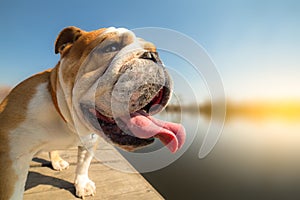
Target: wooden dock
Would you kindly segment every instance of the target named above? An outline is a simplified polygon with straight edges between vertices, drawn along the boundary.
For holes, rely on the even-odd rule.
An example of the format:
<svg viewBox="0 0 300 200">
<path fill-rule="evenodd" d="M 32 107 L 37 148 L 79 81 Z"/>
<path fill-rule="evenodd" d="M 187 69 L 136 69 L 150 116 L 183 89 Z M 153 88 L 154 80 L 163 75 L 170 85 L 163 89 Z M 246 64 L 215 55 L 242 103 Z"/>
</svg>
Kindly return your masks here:
<svg viewBox="0 0 300 200">
<path fill-rule="evenodd" d="M 104 143 L 98 151 L 101 153 L 101 162 L 93 159 L 89 172 L 89 177 L 95 182 L 97 189 L 95 197 L 87 197 L 84 199 L 89 200 L 123 199 L 138 200 L 142 199 L 145 200 L 149 200 L 164 199 L 139 173 L 126 173 L 118 171 L 106 166 L 105 164 L 113 163 L 119 166 L 130 168 L 132 167 L 119 153 L 114 147 Z M 53 170 L 49 161 L 48 153 L 43 153 L 34 158 L 31 164 L 25 189 L 24 200 L 47 200 L 51 199 L 56 200 L 67 200 L 80 199 L 75 196 L 75 189 L 73 184 L 74 180 L 77 156 L 77 147 L 66 151 L 61 151 L 61 157 L 70 163 L 69 169 L 60 172 Z"/>
</svg>

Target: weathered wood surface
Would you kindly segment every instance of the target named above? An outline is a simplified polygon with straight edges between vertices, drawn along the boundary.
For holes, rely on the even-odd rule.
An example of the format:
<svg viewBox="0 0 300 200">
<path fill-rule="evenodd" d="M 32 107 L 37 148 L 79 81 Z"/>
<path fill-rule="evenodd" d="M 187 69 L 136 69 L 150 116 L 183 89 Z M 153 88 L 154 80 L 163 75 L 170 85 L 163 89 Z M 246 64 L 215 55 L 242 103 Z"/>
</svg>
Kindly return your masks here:
<svg viewBox="0 0 300 200">
<path fill-rule="evenodd" d="M 101 162 L 93 159 L 89 172 L 89 177 L 96 183 L 97 191 L 95 197 L 86 197 L 87 200 L 94 199 L 94 200 L 113 199 L 111 200 L 119 199 L 142 200 L 140 199 L 147 200 L 164 199 L 139 173 L 126 173 L 114 170 L 104 164 L 112 164 L 121 165 L 125 168 L 133 168 L 112 146 L 105 144 L 98 150 L 101 154 Z M 24 200 L 47 200 L 51 199 L 56 200 L 65 200 L 78 199 L 75 195 L 75 189 L 73 184 L 74 180 L 77 156 L 77 148 L 66 150 L 61 152 L 61 156 L 70 163 L 70 168 L 61 172 L 52 170 L 48 157 L 48 153 L 44 153 L 40 154 L 32 161 L 25 189 Z"/>
</svg>

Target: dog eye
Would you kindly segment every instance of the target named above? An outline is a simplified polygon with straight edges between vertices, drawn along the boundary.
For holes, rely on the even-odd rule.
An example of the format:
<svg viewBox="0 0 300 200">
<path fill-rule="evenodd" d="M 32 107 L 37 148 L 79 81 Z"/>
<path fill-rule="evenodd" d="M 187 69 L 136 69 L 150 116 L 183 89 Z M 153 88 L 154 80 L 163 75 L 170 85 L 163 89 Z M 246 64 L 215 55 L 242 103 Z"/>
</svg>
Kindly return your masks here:
<svg viewBox="0 0 300 200">
<path fill-rule="evenodd" d="M 111 44 L 104 48 L 104 52 L 106 53 L 118 51 L 119 49 L 119 44 L 118 43 L 114 43 L 112 44 Z"/>
</svg>

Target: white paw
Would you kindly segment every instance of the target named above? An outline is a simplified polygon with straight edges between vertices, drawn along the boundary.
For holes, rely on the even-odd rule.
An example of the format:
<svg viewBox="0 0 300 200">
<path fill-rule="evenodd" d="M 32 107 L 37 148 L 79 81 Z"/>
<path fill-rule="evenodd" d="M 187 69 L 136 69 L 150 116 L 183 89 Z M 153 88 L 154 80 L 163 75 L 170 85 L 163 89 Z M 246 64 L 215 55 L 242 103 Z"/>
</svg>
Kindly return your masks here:
<svg viewBox="0 0 300 200">
<path fill-rule="evenodd" d="M 68 169 L 69 167 L 69 163 L 66 161 L 62 159 L 61 159 L 57 161 L 52 161 L 51 164 L 52 162 L 52 166 L 54 170 L 61 171 L 65 169 Z"/>
<path fill-rule="evenodd" d="M 84 175 L 77 175 L 75 182 L 76 194 L 79 197 L 85 198 L 83 197 L 88 196 L 94 196 L 96 192 L 96 188 L 95 183 L 88 178 L 88 176 Z"/>
</svg>

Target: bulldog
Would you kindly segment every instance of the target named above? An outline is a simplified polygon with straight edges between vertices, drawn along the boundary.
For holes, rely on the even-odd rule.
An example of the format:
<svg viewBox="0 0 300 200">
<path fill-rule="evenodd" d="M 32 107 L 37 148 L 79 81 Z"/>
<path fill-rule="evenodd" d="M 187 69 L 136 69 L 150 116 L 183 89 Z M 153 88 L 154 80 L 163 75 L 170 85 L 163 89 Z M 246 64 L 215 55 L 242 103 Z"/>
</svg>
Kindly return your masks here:
<svg viewBox="0 0 300 200">
<path fill-rule="evenodd" d="M 32 76 L 15 87 L 1 103 L 0 110 L 0 199 L 22 199 L 30 162 L 34 155 L 42 151 L 48 151 L 54 169 L 61 170 L 68 168 L 68 163 L 62 159 L 55 150 L 78 146 L 78 161 L 74 183 L 77 196 L 82 197 L 95 194 L 95 183 L 88 178 L 88 169 L 93 156 L 93 151 L 96 147 L 99 137 L 127 151 L 132 151 L 150 144 L 157 138 L 173 152 L 177 151 L 183 144 L 185 140 L 185 132 L 182 125 L 156 119 L 152 116 L 165 108 L 172 94 L 172 82 L 157 53 L 153 44 L 135 36 L 133 32 L 123 28 L 103 28 L 95 31 L 87 32 L 76 27 L 67 27 L 60 32 L 55 43 L 55 53 L 60 55 L 60 59 L 55 67 Z"/>
</svg>

